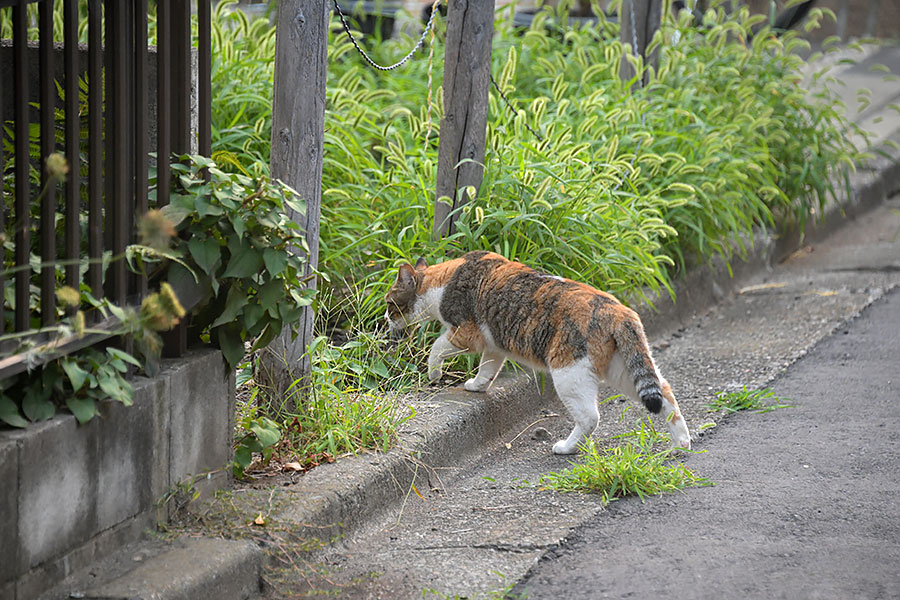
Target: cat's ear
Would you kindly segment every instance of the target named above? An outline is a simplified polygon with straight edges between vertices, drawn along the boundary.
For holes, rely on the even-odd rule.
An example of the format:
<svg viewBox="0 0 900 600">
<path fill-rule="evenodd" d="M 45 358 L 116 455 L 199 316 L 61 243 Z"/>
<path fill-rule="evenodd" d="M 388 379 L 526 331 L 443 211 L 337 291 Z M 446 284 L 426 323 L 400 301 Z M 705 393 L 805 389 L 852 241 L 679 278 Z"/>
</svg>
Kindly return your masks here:
<svg viewBox="0 0 900 600">
<path fill-rule="evenodd" d="M 416 288 L 416 274 L 414 268 L 408 264 L 404 264 L 399 268 L 397 282 L 401 286 L 409 288 L 409 287 Z"/>
<path fill-rule="evenodd" d="M 423 257 L 419 257 L 416 262 L 415 267 L 416 270 L 422 270 L 427 269 L 428 265 L 426 261 Z"/>
</svg>

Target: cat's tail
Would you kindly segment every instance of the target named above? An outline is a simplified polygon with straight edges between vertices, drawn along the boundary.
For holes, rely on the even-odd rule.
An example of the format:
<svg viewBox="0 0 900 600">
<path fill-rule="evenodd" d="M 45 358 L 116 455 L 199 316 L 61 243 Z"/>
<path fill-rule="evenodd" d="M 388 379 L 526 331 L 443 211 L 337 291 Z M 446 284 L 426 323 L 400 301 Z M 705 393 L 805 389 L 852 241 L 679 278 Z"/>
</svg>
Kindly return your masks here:
<svg viewBox="0 0 900 600">
<path fill-rule="evenodd" d="M 626 369 L 631 373 L 637 393 L 647 410 L 654 414 L 661 411 L 663 399 L 660 379 L 651 355 L 643 327 L 636 313 L 630 310 L 628 316 L 613 330 L 613 338 L 624 361 Z"/>
</svg>

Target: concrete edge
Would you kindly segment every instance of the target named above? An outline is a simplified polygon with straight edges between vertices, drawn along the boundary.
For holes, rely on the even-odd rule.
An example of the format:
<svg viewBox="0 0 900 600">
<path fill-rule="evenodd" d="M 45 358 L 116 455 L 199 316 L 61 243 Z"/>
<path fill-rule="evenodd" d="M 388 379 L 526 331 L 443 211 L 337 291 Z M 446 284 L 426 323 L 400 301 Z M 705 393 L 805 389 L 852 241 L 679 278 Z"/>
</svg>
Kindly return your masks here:
<svg viewBox="0 0 900 600">
<path fill-rule="evenodd" d="M 258 597 L 261 592 L 260 577 L 263 561 L 263 551 L 252 542 L 203 538 L 180 538 L 167 546 L 164 551 L 139 562 L 122 576 L 101 585 L 89 588 L 86 593 L 78 594 L 83 598 L 100 600 L 142 598 L 153 598 L 157 600 L 191 600 L 197 598 L 220 598 L 232 600 L 244 600 Z M 127 562 L 130 558 L 126 556 L 119 559 Z"/>
<path fill-rule="evenodd" d="M 191 452 L 181 451 L 183 470 L 197 473 L 213 466 L 220 468 L 230 460 L 234 409 L 234 375 L 227 371 L 219 349 L 193 350 L 184 357 L 183 378 L 212 382 L 204 399 L 183 385 L 172 386 L 173 373 L 166 370 L 156 378 L 128 377 L 135 391 L 133 406 L 127 407 L 113 401 L 101 403 L 101 417 L 79 426 L 72 415 L 63 413 L 23 430 L 0 431 L 0 469 L 13 483 L 0 494 L 0 506 L 13 518 L 2 520 L 0 550 L 0 598 L 37 598 L 70 577 L 153 530 L 159 517 L 157 502 L 178 480 L 170 478 L 184 473 L 170 469 L 171 445 L 182 442 L 169 436 L 171 413 L 177 404 L 189 404 L 198 415 L 181 426 Z M 218 436 L 207 435 L 206 428 L 218 426 L 222 431 Z M 195 438 L 211 438 L 212 445 L 198 445 Z M 204 484 L 223 484 L 228 480 L 221 476 Z M 216 381 L 215 365 L 220 365 L 221 381 Z M 75 467 L 65 460 L 66 456 L 76 461 Z"/>
</svg>

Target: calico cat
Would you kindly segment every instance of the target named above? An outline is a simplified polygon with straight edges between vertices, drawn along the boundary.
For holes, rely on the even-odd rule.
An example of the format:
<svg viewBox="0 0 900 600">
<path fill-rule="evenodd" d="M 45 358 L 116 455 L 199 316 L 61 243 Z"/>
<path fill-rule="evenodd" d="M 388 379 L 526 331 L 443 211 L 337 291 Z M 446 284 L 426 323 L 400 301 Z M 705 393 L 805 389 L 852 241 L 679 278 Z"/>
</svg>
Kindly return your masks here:
<svg viewBox="0 0 900 600">
<path fill-rule="evenodd" d="M 612 296 L 585 284 L 538 272 L 494 253 L 478 251 L 430 267 L 421 257 L 415 265 L 401 265 L 395 282 L 386 297 L 387 317 L 391 331 L 398 332 L 415 323 L 438 319 L 446 328 L 431 348 L 428 364 L 430 381 L 439 380 L 444 359 L 464 353 L 482 353 L 478 374 L 464 383 L 465 390 L 485 392 L 507 359 L 550 373 L 557 393 L 576 423 L 568 437 L 553 444 L 554 454 L 575 454 L 581 441 L 592 434 L 599 421 L 597 398 L 602 379 L 633 400 L 641 400 L 651 413 L 662 412 L 667 421 L 674 447 L 691 448 L 690 434 L 668 383 L 661 377 L 652 358 L 639 315 Z"/>
</svg>

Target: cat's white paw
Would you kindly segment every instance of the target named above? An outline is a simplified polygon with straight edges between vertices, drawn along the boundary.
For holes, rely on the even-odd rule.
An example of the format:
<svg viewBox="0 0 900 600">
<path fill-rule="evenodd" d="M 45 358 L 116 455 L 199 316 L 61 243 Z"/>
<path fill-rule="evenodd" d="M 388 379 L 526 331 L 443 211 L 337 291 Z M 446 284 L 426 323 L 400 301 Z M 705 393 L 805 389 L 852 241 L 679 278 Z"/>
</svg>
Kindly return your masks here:
<svg viewBox="0 0 900 600">
<path fill-rule="evenodd" d="M 434 383 L 441 379 L 442 375 L 442 370 L 439 368 L 435 368 L 430 370 L 428 374 L 428 378 L 431 383 Z"/>
<path fill-rule="evenodd" d="M 691 438 L 690 433 L 683 419 L 679 418 L 677 422 L 670 423 L 670 437 L 672 441 L 672 449 L 680 449 L 691 450 Z"/>
<path fill-rule="evenodd" d="M 573 445 L 569 446 L 567 443 L 567 440 L 560 440 L 555 443 L 552 448 L 552 452 L 557 455 L 571 455 L 577 453 L 577 445 Z"/>
<path fill-rule="evenodd" d="M 672 449 L 675 450 L 681 449 L 690 450 L 691 448 L 691 439 L 689 435 L 674 437 L 672 443 Z"/>
<path fill-rule="evenodd" d="M 490 385 L 491 381 L 489 380 L 482 383 L 478 383 L 477 377 L 468 379 L 464 384 L 464 388 L 469 391 L 476 392 L 483 392 L 487 390 Z"/>
</svg>

